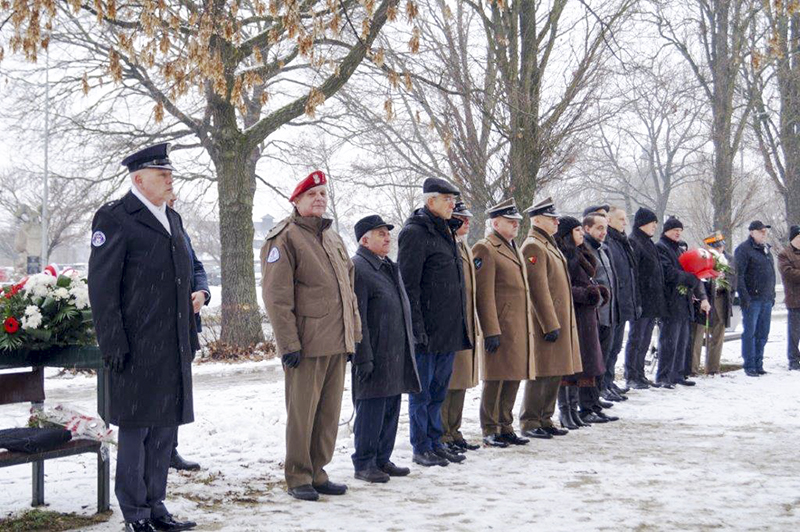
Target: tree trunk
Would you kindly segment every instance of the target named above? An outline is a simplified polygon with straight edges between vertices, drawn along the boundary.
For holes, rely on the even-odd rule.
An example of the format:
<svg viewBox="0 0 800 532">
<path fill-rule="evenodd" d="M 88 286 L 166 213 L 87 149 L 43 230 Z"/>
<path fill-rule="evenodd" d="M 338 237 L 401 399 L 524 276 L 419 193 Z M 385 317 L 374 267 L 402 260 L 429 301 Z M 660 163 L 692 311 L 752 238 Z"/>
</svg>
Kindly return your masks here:
<svg viewBox="0 0 800 532">
<path fill-rule="evenodd" d="M 262 342 L 264 338 L 254 279 L 254 228 L 252 220 L 254 189 L 254 162 L 241 146 L 238 132 L 232 131 L 222 140 L 221 145 L 212 158 L 217 171 L 219 200 L 221 256 L 222 296 L 222 341 L 235 346 L 246 347 Z"/>
</svg>

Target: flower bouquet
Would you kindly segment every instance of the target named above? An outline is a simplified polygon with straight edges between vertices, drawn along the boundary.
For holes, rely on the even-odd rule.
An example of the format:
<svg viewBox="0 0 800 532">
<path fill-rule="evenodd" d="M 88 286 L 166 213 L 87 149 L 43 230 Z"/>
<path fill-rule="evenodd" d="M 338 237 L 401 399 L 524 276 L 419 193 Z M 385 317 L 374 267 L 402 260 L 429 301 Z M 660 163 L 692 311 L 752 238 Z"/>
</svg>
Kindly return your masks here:
<svg viewBox="0 0 800 532">
<path fill-rule="evenodd" d="M 87 280 L 70 268 L 59 273 L 54 265 L 49 265 L 43 273 L 29 276 L 14 284 L 8 285 L 0 289 L 0 352 L 23 349 L 38 351 L 72 345 L 94 345 L 95 339 L 89 302 Z"/>
</svg>

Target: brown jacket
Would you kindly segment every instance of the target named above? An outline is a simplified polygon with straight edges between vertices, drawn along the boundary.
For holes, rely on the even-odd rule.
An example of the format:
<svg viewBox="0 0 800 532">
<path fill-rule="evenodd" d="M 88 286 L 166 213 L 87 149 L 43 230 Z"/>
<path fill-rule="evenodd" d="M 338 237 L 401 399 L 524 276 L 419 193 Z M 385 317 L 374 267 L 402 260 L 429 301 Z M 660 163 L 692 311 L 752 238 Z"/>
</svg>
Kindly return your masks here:
<svg viewBox="0 0 800 532">
<path fill-rule="evenodd" d="M 300 351 L 305 358 L 355 352 L 355 344 L 361 341 L 361 322 L 353 287 L 354 277 L 353 264 L 339 235 L 330 229 L 331 219 L 300 216 L 296 210 L 288 218 L 282 221 L 269 233 L 261 250 L 262 278 L 262 295 L 273 330 L 279 355 Z"/>
<path fill-rule="evenodd" d="M 519 251 L 510 247 L 501 237 L 493 233 L 473 245 L 474 262 L 476 267 L 476 281 L 477 311 L 484 336 L 502 335 L 500 347 L 493 353 L 485 353 L 482 359 L 482 377 L 484 381 L 506 380 L 515 381 L 531 379 L 535 374 L 533 351 L 533 328 L 531 304 L 527 292 L 527 275 Z"/>
<path fill-rule="evenodd" d="M 551 237 L 537 228 L 531 227 L 521 250 L 526 264 L 534 317 L 534 349 L 537 377 L 547 377 L 572 375 L 582 371 L 578 334 L 567 261 Z M 544 335 L 556 329 L 560 330 L 558 340 L 554 342 L 544 341 Z"/>
<path fill-rule="evenodd" d="M 470 340 L 475 347 L 456 352 L 454 362 L 453 371 L 449 386 L 450 390 L 464 390 L 477 386 L 479 382 L 479 362 L 483 352 L 483 338 L 476 312 L 475 267 L 471 250 L 464 241 L 459 241 L 458 245 L 461 256 L 465 281 L 467 327 Z"/>
<path fill-rule="evenodd" d="M 800 308 L 800 252 L 789 243 L 778 255 L 778 263 L 779 269 L 783 282 L 785 298 L 785 306 L 788 308 Z"/>
</svg>

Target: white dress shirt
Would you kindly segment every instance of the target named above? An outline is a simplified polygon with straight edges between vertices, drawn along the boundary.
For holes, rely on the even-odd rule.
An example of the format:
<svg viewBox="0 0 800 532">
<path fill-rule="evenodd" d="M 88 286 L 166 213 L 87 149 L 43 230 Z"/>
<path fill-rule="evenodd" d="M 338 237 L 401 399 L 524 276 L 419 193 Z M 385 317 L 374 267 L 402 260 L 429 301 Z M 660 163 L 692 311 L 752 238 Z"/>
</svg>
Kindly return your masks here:
<svg viewBox="0 0 800 532">
<path fill-rule="evenodd" d="M 150 202 L 135 185 L 131 187 L 131 191 L 147 208 L 164 227 L 171 236 L 171 231 L 169 221 L 166 212 L 167 207 L 166 202 L 159 207 Z"/>
</svg>

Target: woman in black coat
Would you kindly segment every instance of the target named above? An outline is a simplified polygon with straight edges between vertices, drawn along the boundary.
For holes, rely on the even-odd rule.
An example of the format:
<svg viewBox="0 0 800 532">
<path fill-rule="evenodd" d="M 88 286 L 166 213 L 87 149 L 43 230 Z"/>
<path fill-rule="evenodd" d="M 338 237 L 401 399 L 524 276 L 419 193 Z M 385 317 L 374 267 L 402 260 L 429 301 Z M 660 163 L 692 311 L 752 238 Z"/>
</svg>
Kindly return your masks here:
<svg viewBox="0 0 800 532">
<path fill-rule="evenodd" d="M 559 228 L 555 238 L 560 250 L 567 257 L 578 331 L 583 372 L 563 379 L 559 395 L 559 406 L 562 427 L 573 429 L 584 425 L 577 412 L 579 388 L 596 389 L 596 379 L 605 372 L 604 360 L 599 340 L 597 308 L 606 302 L 610 295 L 606 287 L 598 284 L 594 279 L 596 268 L 596 259 L 583 244 L 583 230 L 578 220 L 567 216 L 559 219 Z"/>
</svg>

